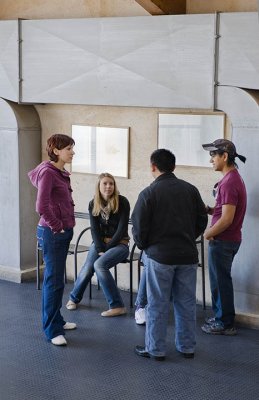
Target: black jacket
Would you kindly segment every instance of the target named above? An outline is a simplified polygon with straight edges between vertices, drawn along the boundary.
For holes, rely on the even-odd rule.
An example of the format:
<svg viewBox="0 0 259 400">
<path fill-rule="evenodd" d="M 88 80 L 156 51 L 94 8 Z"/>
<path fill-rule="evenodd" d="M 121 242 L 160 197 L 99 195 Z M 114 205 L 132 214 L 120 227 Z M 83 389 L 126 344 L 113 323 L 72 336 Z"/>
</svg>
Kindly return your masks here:
<svg viewBox="0 0 259 400">
<path fill-rule="evenodd" d="M 102 252 L 119 244 L 120 240 L 129 238 L 128 233 L 128 226 L 129 220 L 130 206 L 128 201 L 126 197 L 119 195 L 119 208 L 117 213 L 111 213 L 108 222 L 100 216 L 92 216 L 93 204 L 93 200 L 90 201 L 89 206 L 89 210 L 91 230 L 92 237 L 96 248 L 97 252 Z M 104 237 L 113 238 L 109 243 L 105 245 L 103 241 Z"/>
<path fill-rule="evenodd" d="M 150 186 L 146 188 L 140 193 L 131 217 L 133 225 L 132 231 L 135 242 L 140 249 L 144 249 L 148 256 L 158 262 L 165 264 L 193 264 L 198 262 L 198 253 L 195 241 L 198 236 L 204 231 L 207 225 L 208 219 L 204 203 L 197 188 L 189 183 L 179 179 L 172 173 L 164 173 L 157 178 Z"/>
</svg>

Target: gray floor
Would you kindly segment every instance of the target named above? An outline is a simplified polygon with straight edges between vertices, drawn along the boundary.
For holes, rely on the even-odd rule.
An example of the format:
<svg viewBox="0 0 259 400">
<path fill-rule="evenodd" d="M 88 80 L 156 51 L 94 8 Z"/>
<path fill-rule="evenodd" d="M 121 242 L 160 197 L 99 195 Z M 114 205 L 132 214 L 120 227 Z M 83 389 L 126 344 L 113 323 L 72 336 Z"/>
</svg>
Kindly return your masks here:
<svg viewBox="0 0 259 400">
<path fill-rule="evenodd" d="M 201 307 L 197 306 L 198 315 L 197 334 L 197 348 L 195 359 L 191 360 L 184 359 L 176 352 L 172 343 L 173 324 L 169 322 L 168 333 L 168 355 L 166 361 L 162 362 L 137 357 L 133 351 L 135 345 L 144 343 L 144 327 L 134 325 L 133 310 L 129 311 L 128 315 L 115 318 L 102 318 L 99 313 L 107 308 L 102 292 L 93 287 L 93 301 L 88 301 L 88 291 L 80 307 L 77 311 L 63 310 L 65 318 L 78 324 L 78 329 L 67 333 L 68 346 L 63 348 L 53 346 L 45 340 L 41 330 L 41 291 L 35 290 L 35 283 L 18 284 L 0 281 L 0 297 L 1 311 L 0 334 L 0 400 L 63 400 L 67 399 L 80 400 L 125 400 L 129 399 L 166 400 L 219 400 L 254 400 L 259 399 L 259 331 L 239 328 L 237 337 L 212 336 L 202 333 L 199 327 L 205 315 Z M 67 300 L 72 284 L 66 284 L 64 300 Z M 129 294 L 124 292 L 125 302 L 129 305 Z"/>
</svg>

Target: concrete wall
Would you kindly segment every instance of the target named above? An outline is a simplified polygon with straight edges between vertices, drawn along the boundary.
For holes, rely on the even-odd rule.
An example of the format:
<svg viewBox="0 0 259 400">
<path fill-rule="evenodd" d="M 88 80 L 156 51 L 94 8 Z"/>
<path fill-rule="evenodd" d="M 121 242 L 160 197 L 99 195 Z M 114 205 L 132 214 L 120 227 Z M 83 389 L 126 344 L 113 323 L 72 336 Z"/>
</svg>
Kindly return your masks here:
<svg viewBox="0 0 259 400">
<path fill-rule="evenodd" d="M 71 134 L 71 124 L 109 125 L 116 126 L 130 126 L 130 180 L 118 179 L 118 185 L 121 193 L 128 196 L 132 207 L 133 207 L 139 191 L 152 181 L 149 171 L 149 155 L 157 146 L 158 112 L 175 112 L 175 109 L 96 106 L 47 104 L 36 106 L 42 125 L 42 158 L 46 159 L 45 148 L 46 139 L 52 134 L 59 132 Z M 122 0 L 111 1 L 45 1 L 43 6 L 42 1 L 22 0 L 1 0 L 0 19 L 26 18 L 30 19 L 57 18 L 69 18 L 111 16 L 119 16 L 148 15 L 135 1 Z M 203 198 L 206 203 L 212 203 L 211 188 L 221 176 L 210 169 L 200 168 L 177 167 L 176 172 L 178 177 L 188 180 L 197 186 L 201 192 Z M 92 198 L 96 176 L 73 174 L 72 181 L 74 192 L 74 199 L 76 203 L 76 210 L 86 211 L 88 202 Z M 197 2 L 194 8 L 194 2 L 189 2 L 189 12 L 214 12 L 213 8 L 209 10 L 202 9 L 200 5 L 213 2 Z M 123 265 L 119 270 L 119 286 L 128 288 L 128 274 L 121 274 L 121 270 L 128 267 Z M 221 11 L 257 11 L 252 8 L 247 10 L 241 9 L 230 9 Z M 70 269 L 70 274 L 72 278 L 72 258 L 68 257 L 68 262 Z M 76 229 L 76 234 L 85 222 L 80 220 Z M 253 3 L 243 0 L 242 7 L 249 3 L 251 8 Z M 223 2 L 215 2 L 215 6 L 218 10 Z M 207 284 L 207 301 L 211 297 Z M 200 289 L 197 296 L 201 298 Z M 236 6 L 241 2 L 235 2 Z"/>
<path fill-rule="evenodd" d="M 0 202 L 1 206 L 0 221 L 0 274 L 1 278 L 18 282 L 22 281 L 25 274 L 28 280 L 32 267 L 35 265 L 35 255 L 36 237 L 35 239 L 36 226 L 38 218 L 35 212 L 36 190 L 32 188 L 27 175 L 27 172 L 32 169 L 35 164 L 40 162 L 40 151 L 41 135 L 39 119 L 34 107 L 30 105 L 20 105 L 0 99 L 0 137 L 1 141 L 4 145 L 0 147 Z"/>
<path fill-rule="evenodd" d="M 21 80 L 20 87 L 20 101 L 27 103 L 53 103 L 121 106 L 203 108 L 213 108 L 213 78 L 214 14 L 208 15 L 177 15 L 134 17 L 31 20 L 21 21 L 20 28 L 22 43 L 20 47 Z"/>
<path fill-rule="evenodd" d="M 72 124 L 100 125 L 109 126 L 130 126 L 130 179 L 117 178 L 117 181 L 120 193 L 127 196 L 133 209 L 138 194 L 145 186 L 151 183 L 152 179 L 149 169 L 149 158 L 150 154 L 157 146 L 158 112 L 176 112 L 176 109 L 161 109 L 132 107 L 128 108 L 116 107 L 65 105 L 35 105 L 42 123 L 42 158 L 47 158 L 44 150 L 46 140 L 53 132 L 64 132 L 70 134 Z M 220 178 L 220 174 L 213 173 L 210 168 L 200 168 L 176 167 L 176 175 L 191 182 L 199 188 L 206 203 L 212 203 L 211 189 L 214 184 Z M 89 175 L 72 173 L 72 180 L 73 194 L 77 211 L 87 211 L 88 203 L 93 196 L 96 179 L 96 175 Z M 124 288 L 129 288 L 129 273 L 121 274 L 122 270 L 128 269 L 128 265 L 123 265 L 118 268 L 119 278 L 119 285 Z M 68 256 L 69 277 L 73 278 L 73 258 Z M 78 220 L 75 230 L 75 237 L 87 222 Z M 79 256 L 79 264 L 83 262 L 85 255 L 83 254 Z M 210 301 L 210 293 L 207 289 L 207 301 Z M 200 289 L 201 282 L 199 273 L 198 285 Z M 198 298 L 201 299 L 201 293 L 198 289 Z M 136 288 L 136 279 L 134 285 Z M 177 110 L 180 112 L 184 110 Z"/>
<path fill-rule="evenodd" d="M 0 17 L 1 20 L 15 19 L 19 18 L 30 19 L 70 18 L 104 17 L 133 16 L 151 15 L 134 0 L 45 0 L 44 2 L 41 0 L 1 0 Z M 213 13 L 217 11 L 226 12 L 237 12 L 258 11 L 258 0 L 186 0 L 186 14 Z"/>
<path fill-rule="evenodd" d="M 45 148 L 46 139 L 54 133 L 61 132 L 71 134 L 71 124 L 83 124 L 117 126 L 130 126 L 130 180 L 118 179 L 118 185 L 121 193 L 129 197 L 132 209 L 139 191 L 151 182 L 152 178 L 149 171 L 149 155 L 157 147 L 158 117 L 158 112 L 175 112 L 175 109 L 169 109 L 125 107 L 89 106 L 48 104 L 36 106 L 42 125 L 42 158 L 46 159 Z M 31 18 L 41 19 L 54 18 L 110 16 L 121 16 L 148 15 L 143 9 L 133 1 L 124 0 L 100 2 L 94 1 L 76 2 L 77 6 L 72 8 L 72 0 L 65 4 L 62 0 L 62 8 L 60 1 L 45 1 L 43 8 L 40 2 L 20 0 L 21 1 L 10 1 L 1 3 L 0 19 Z M 211 186 L 217 181 L 217 177 L 209 169 L 199 168 L 179 168 L 175 171 L 178 176 L 195 184 L 200 190 L 205 202 L 209 202 L 211 195 L 211 187 L 205 183 L 211 180 Z M 72 180 L 76 210 L 86 212 L 88 203 L 93 195 L 96 176 L 73 174 Z M 121 273 L 123 267 L 124 271 L 128 267 L 124 265 L 119 270 L 119 285 L 124 288 L 129 288 L 129 273 Z M 69 278 L 73 277 L 73 258 L 68 256 Z M 75 231 L 75 237 L 82 227 L 86 221 L 78 221 Z M 79 258 L 79 264 L 83 261 L 84 255 Z M 198 284 L 200 288 L 201 281 L 199 273 Z M 198 288 L 198 298 L 201 299 L 201 293 Z M 207 292 L 207 301 L 210 297 L 209 289 Z M 73 8 L 77 10 L 76 15 Z M 136 279 L 134 285 L 136 289 Z"/>
<path fill-rule="evenodd" d="M 258 0 L 206 0 L 186 0 L 186 13 L 191 14 L 196 13 L 200 14 L 205 13 L 213 13 L 217 11 L 220 12 L 245 12 L 258 11 Z"/>
<path fill-rule="evenodd" d="M 108 17 L 150 15 L 146 10 L 133 0 L 43 0 L 1 0 L 0 19 L 15 19 L 19 18 L 30 19 L 40 19 L 63 18 L 76 18 L 99 17 Z"/>
</svg>

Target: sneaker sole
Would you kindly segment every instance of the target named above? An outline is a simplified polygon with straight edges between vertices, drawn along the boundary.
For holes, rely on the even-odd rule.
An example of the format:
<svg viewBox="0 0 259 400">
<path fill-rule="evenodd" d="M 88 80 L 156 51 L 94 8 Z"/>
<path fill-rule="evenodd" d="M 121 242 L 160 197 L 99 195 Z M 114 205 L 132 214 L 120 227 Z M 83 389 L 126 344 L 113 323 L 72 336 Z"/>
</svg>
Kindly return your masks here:
<svg viewBox="0 0 259 400">
<path fill-rule="evenodd" d="M 236 336 L 237 335 L 237 331 L 231 332 L 226 332 L 226 331 L 222 333 L 223 335 L 228 336 Z"/>
<path fill-rule="evenodd" d="M 237 334 L 236 330 L 235 332 L 217 331 L 219 332 L 215 331 L 208 331 L 205 329 L 202 328 L 204 327 L 201 327 L 202 331 L 207 334 L 218 335 L 232 336 L 236 336 Z"/>
</svg>

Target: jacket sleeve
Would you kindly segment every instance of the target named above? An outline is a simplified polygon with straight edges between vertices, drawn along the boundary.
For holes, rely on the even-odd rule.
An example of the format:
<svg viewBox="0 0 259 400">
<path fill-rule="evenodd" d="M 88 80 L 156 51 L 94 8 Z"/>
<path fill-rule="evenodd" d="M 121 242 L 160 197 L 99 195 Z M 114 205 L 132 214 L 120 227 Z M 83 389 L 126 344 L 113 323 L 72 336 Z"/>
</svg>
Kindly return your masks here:
<svg viewBox="0 0 259 400">
<path fill-rule="evenodd" d="M 120 207 L 119 211 L 120 215 L 119 222 L 117 228 L 117 229 L 110 242 L 108 243 L 107 248 L 108 249 L 118 245 L 119 241 L 124 238 L 125 234 L 128 230 L 129 217 L 130 211 L 130 205 L 128 201 L 125 197 L 120 197 Z"/>
<path fill-rule="evenodd" d="M 152 214 L 152 210 L 151 201 L 148 190 L 146 189 L 139 194 L 139 195 L 136 203 L 131 217 L 133 226 L 132 231 L 133 237 L 136 244 L 139 249 L 142 250 L 148 247 L 148 239 Z"/>
<path fill-rule="evenodd" d="M 205 204 L 204 203 L 202 199 L 198 190 L 199 189 L 196 189 L 197 203 L 197 210 L 196 229 L 196 238 L 198 238 L 205 230 L 207 226 L 208 221 L 208 217 Z"/>
<path fill-rule="evenodd" d="M 41 174 L 38 180 L 38 188 L 36 206 L 36 210 L 44 219 L 46 223 L 51 229 L 54 233 L 59 232 L 63 229 L 63 224 L 61 218 L 61 211 L 58 207 L 58 204 L 55 209 L 50 207 L 51 201 L 51 192 L 55 189 L 53 181 L 53 176 L 47 171 L 49 170 L 44 170 Z"/>
<path fill-rule="evenodd" d="M 97 216 L 93 216 L 92 212 L 93 208 L 93 201 L 90 201 L 88 209 L 89 211 L 90 220 L 91 232 L 92 237 L 97 253 L 103 252 L 105 251 L 105 247 L 102 237 L 99 221 L 99 217 Z"/>
</svg>

